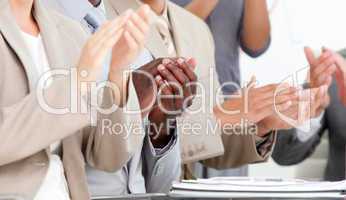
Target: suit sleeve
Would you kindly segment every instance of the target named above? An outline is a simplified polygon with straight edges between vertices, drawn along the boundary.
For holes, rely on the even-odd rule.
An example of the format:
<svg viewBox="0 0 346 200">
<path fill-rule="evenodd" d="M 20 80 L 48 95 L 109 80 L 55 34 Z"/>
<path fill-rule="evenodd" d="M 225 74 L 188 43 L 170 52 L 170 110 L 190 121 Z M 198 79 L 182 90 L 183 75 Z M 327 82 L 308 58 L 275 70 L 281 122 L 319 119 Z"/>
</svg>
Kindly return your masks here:
<svg viewBox="0 0 346 200">
<path fill-rule="evenodd" d="M 87 102 L 91 109 L 89 114 L 90 122 L 83 130 L 83 145 L 82 149 L 86 162 L 92 167 L 96 169 L 108 172 L 115 172 L 121 169 L 141 147 L 145 133 L 144 132 L 139 103 L 135 88 L 134 87 L 131 74 L 128 77 L 128 96 L 126 105 L 122 108 L 117 106 L 114 97 L 113 90 L 107 87 L 103 88 L 103 97 L 100 106 L 101 109 L 109 110 L 112 106 L 116 108 L 109 113 L 105 112 L 99 112 L 98 108 L 98 103 L 91 102 L 89 98 L 88 102 Z M 87 32 L 79 25 L 80 38 L 85 38 L 81 41 L 82 47 L 87 40 L 89 36 Z"/>
<path fill-rule="evenodd" d="M 84 114 L 75 114 L 71 113 L 63 114 L 55 114 L 44 108 L 40 102 L 39 102 L 35 92 L 32 92 L 18 102 L 9 106 L 0 106 L 0 133 L 1 141 L 0 150 L 0 166 L 15 162 L 37 153 L 47 148 L 52 144 L 79 131 L 82 127 L 86 127 L 89 123 L 89 117 Z M 61 78 L 63 79 L 53 81 L 52 85 L 47 89 L 45 91 L 45 101 L 50 105 L 56 108 L 65 108 L 66 105 L 70 105 L 70 97 L 68 93 L 69 84 L 67 78 Z"/>
<path fill-rule="evenodd" d="M 325 119 L 322 119 L 322 126 L 320 130 L 306 141 L 301 141 L 298 137 L 296 129 L 287 130 L 283 131 L 279 131 L 276 145 L 273 152 L 272 157 L 278 164 L 286 166 L 293 165 L 300 163 L 313 154 L 316 148 L 320 143 L 323 135 L 327 127 Z"/>
<path fill-rule="evenodd" d="M 227 134 L 223 133 L 222 138 L 225 147 L 225 151 L 224 155 L 210 159 L 200 162 L 205 166 L 216 169 L 221 170 L 240 167 L 247 164 L 258 163 L 265 162 L 270 156 L 274 146 L 274 142 L 270 143 L 269 151 L 262 154 L 258 149 L 256 143 L 256 139 L 254 135 L 245 135 L 231 134 L 233 133 Z M 272 136 L 274 141 L 277 136 L 274 132 Z"/>
<path fill-rule="evenodd" d="M 14 103 L 0 105 L 0 136 L 1 140 L 0 151 L 0 166 L 12 163 L 21 160 L 37 153 L 47 148 L 52 144 L 78 132 L 81 128 L 86 127 L 89 123 L 89 118 L 86 114 L 74 113 L 68 111 L 63 113 L 56 110 L 62 111 L 62 109 L 71 108 L 70 78 L 67 76 L 59 76 L 54 79 L 48 88 L 44 89 L 40 96 L 37 90 L 33 90 Z M 6 59 L 11 59 L 9 55 L 4 53 L 8 50 L 2 49 L 6 46 L 4 38 L 0 37 L 0 47 L 1 67 L 2 70 L 13 67 L 9 65 Z M 3 74 L 0 74 L 0 84 L 4 79 Z"/>
<path fill-rule="evenodd" d="M 128 92 L 129 95 L 127 105 L 123 108 L 118 108 L 109 114 L 97 113 L 97 123 L 95 127 L 89 127 L 84 130 L 84 132 L 87 143 L 85 154 L 86 160 L 91 167 L 108 172 L 116 172 L 122 168 L 140 148 L 145 134 L 142 121 L 138 99 L 130 76 Z M 114 96 L 111 90 L 106 88 L 104 91 L 104 95 L 103 99 L 102 108 L 107 109 L 114 105 Z"/>
</svg>

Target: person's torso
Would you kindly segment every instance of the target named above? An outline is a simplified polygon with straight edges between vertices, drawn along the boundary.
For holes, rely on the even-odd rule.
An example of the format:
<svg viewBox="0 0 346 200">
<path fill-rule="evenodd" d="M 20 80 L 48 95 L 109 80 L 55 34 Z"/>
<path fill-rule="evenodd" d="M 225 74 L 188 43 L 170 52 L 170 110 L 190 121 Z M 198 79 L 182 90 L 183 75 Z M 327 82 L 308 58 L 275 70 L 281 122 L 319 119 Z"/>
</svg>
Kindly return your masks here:
<svg viewBox="0 0 346 200">
<path fill-rule="evenodd" d="M 49 163 L 49 147 L 41 151 L 24 159 L 6 165 L 0 166 L 0 190 L 0 194 L 17 194 L 25 198 L 32 199 L 35 195 L 41 185 L 43 180 L 47 174 Z M 27 74 L 28 70 L 32 70 L 36 73 L 37 69 L 24 67 L 21 59 L 11 45 L 7 40 L 8 35 L 4 35 L 3 30 L 0 29 L 0 54 L 2 58 L 0 67 L 1 71 L 0 80 L 0 107 L 10 107 L 21 101 L 34 91 L 35 85 L 37 80 L 29 80 Z M 64 24 L 66 20 L 55 14 L 48 12 L 51 21 L 62 23 L 58 25 L 56 30 L 48 30 L 59 36 L 53 39 L 60 44 L 59 48 L 50 46 L 51 44 L 44 43 L 46 48 L 57 48 L 53 51 L 59 51 L 64 58 L 58 63 L 63 66 L 52 66 L 56 68 L 72 67 L 77 63 L 82 45 L 82 37 L 78 38 L 78 29 L 71 29 L 71 23 Z M 81 148 L 79 141 L 75 147 L 63 144 L 63 154 L 71 154 L 66 158 L 62 157 L 64 168 L 68 164 L 66 176 L 69 181 L 80 182 L 81 174 L 71 172 L 84 165 L 84 161 L 81 155 Z M 28 50 L 24 53 L 30 57 Z M 33 74 L 37 78 L 39 78 L 39 74 Z M 82 194 L 86 190 L 81 188 Z M 24 41 L 15 41 L 24 44 Z M 74 135 L 69 138 L 76 139 Z M 70 28 L 65 29 L 64 25 Z M 84 193 L 84 198 L 88 195 Z M 0 16 L 4 18 L 9 16 Z M 41 133 L 45 135 L 50 133 Z M 43 125 L 49 126 L 48 123 Z M 29 87 L 33 84 L 33 88 Z M 68 150 L 64 148 L 66 145 Z M 81 140 L 81 137 L 76 140 Z M 74 36 L 70 35 L 77 34 Z"/>
</svg>

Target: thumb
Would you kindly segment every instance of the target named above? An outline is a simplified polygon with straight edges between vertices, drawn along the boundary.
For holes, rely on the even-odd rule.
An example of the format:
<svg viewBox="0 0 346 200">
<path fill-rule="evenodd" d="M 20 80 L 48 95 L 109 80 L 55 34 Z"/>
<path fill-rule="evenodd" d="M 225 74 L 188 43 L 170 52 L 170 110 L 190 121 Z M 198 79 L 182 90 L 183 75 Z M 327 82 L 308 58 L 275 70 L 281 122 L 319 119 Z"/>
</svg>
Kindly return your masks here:
<svg viewBox="0 0 346 200">
<path fill-rule="evenodd" d="M 304 49 L 305 55 L 309 63 L 310 67 L 313 67 L 315 64 L 317 59 L 314 54 L 311 48 L 309 47 L 305 47 Z"/>
</svg>

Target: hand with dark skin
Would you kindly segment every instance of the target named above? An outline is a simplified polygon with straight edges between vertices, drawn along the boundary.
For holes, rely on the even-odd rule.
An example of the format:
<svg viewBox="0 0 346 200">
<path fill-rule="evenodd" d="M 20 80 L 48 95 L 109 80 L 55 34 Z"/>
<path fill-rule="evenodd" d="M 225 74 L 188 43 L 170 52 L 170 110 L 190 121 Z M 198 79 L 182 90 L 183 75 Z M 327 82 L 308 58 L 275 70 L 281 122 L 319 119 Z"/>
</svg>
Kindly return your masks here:
<svg viewBox="0 0 346 200">
<path fill-rule="evenodd" d="M 178 58 L 174 59 L 170 58 L 171 59 L 158 59 L 151 62 L 132 73 L 133 81 L 139 100 L 142 113 L 142 116 L 146 116 L 149 112 L 149 120 L 151 124 L 150 130 L 150 134 L 154 147 L 161 147 L 167 145 L 171 138 L 171 131 L 176 128 L 175 125 L 175 118 L 180 115 L 181 115 L 185 108 L 189 107 L 192 103 L 193 98 L 196 93 L 196 88 L 194 84 L 189 84 L 197 81 L 197 77 L 193 71 L 196 65 L 195 61 L 191 59 L 187 61 Z M 168 99 L 167 97 L 171 95 Z"/>
<path fill-rule="evenodd" d="M 163 61 L 162 57 L 153 61 L 147 64 L 132 72 L 132 78 L 136 91 L 139 101 L 142 114 L 143 118 L 145 115 L 146 117 L 149 112 L 151 112 L 152 108 L 156 102 L 158 87 L 156 84 L 155 79 L 156 76 L 159 75 L 158 67 Z"/>
<path fill-rule="evenodd" d="M 196 94 L 196 87 L 197 77 L 193 71 L 196 67 L 196 63 L 194 59 L 185 60 L 181 58 L 177 59 L 165 59 L 162 65 L 158 66 L 159 75 L 155 77 L 159 90 L 157 101 L 157 105 L 149 115 L 149 119 L 152 123 L 151 134 L 152 141 L 154 146 L 161 146 L 165 144 L 170 140 L 172 128 L 175 128 L 175 119 L 183 113 L 185 109 L 191 106 L 193 99 Z"/>
<path fill-rule="evenodd" d="M 99 5 L 101 5 L 99 4 L 103 1 L 101 0 L 89 0 L 90 3 L 95 7 L 97 7 Z"/>
</svg>

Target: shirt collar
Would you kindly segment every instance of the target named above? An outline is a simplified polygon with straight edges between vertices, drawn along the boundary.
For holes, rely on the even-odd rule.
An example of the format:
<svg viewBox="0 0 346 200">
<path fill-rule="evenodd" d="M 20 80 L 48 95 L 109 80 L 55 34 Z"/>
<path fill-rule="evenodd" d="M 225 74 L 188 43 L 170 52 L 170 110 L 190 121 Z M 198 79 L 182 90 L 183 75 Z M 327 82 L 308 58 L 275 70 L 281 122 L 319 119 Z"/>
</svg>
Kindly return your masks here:
<svg viewBox="0 0 346 200">
<path fill-rule="evenodd" d="M 168 4 L 167 0 L 165 0 L 165 5 L 162 15 L 161 13 L 161 17 L 164 17 L 167 21 L 168 19 Z"/>
<path fill-rule="evenodd" d="M 67 15 L 73 19 L 76 20 L 80 21 L 93 9 L 94 9 L 93 5 L 87 0 L 59 0 Z"/>
</svg>

